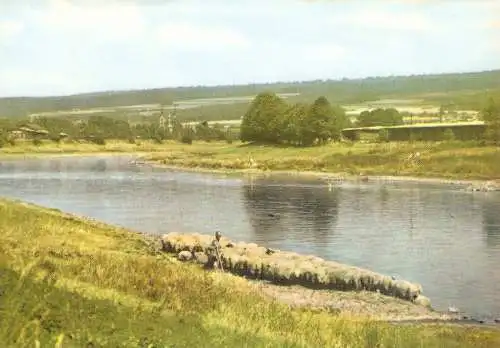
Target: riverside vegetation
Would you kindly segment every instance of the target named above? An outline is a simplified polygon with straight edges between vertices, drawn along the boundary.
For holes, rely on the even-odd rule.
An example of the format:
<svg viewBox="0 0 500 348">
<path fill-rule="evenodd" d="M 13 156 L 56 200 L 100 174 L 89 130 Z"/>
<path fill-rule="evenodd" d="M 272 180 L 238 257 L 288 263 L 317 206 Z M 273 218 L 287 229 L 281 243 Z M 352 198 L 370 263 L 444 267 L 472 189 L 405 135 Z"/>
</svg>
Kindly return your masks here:
<svg viewBox="0 0 500 348">
<path fill-rule="evenodd" d="M 447 179 L 500 180 L 500 149 L 493 146 L 484 146 L 474 142 L 441 142 L 437 143 L 415 142 L 416 143 L 346 144 L 330 144 L 319 147 L 300 148 L 290 147 L 280 147 L 265 145 L 257 146 L 217 143 L 199 143 L 188 146 L 169 144 L 168 148 L 147 155 L 146 158 L 157 164 L 189 169 L 227 172 L 271 172 L 275 171 L 294 172 L 316 172 L 325 174 L 332 173 L 348 176 L 369 175 L 385 175 L 427 177 L 433 177 Z"/>
<path fill-rule="evenodd" d="M 326 347 L 497 347 L 500 343 L 500 332 L 447 325 L 428 325 L 420 324 L 397 326 L 371 320 L 365 317 L 290 307 L 262 296 L 248 281 L 224 273 L 204 271 L 195 265 L 180 263 L 159 251 L 153 238 L 112 226 L 24 203 L 0 199 L 0 342 L 7 347 L 125 346 L 130 347 L 198 346 Z"/>
</svg>

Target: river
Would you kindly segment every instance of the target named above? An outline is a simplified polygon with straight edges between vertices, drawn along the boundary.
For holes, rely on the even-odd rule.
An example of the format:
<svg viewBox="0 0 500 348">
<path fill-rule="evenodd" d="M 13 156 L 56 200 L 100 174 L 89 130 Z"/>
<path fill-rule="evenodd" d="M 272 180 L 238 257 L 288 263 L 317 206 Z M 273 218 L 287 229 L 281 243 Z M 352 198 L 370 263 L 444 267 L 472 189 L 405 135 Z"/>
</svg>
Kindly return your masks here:
<svg viewBox="0 0 500 348">
<path fill-rule="evenodd" d="M 0 160 L 0 196 L 16 198 L 69 212 L 88 216 L 110 223 L 153 234 L 162 234 L 170 231 L 212 233 L 218 229 L 231 239 L 254 242 L 278 249 L 295 251 L 354 265 L 422 284 L 425 295 L 431 298 L 434 307 L 442 311 L 453 305 L 470 315 L 487 319 L 500 317 L 500 193 L 465 192 L 457 187 L 422 183 L 343 183 L 331 189 L 319 179 L 222 177 L 208 174 L 175 171 L 130 164 L 130 156 L 108 156 L 58 157 L 19 160 L 7 159 Z"/>
</svg>

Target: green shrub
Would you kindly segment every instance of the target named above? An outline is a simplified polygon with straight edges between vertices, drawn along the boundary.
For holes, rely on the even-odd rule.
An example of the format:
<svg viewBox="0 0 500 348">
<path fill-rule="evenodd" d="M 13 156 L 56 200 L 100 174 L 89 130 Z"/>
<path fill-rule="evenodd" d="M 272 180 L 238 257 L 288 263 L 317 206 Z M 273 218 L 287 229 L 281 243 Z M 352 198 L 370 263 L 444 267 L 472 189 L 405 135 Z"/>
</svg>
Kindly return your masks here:
<svg viewBox="0 0 500 348">
<path fill-rule="evenodd" d="M 452 129 L 448 128 L 443 132 L 443 140 L 448 141 L 452 141 L 456 139 L 455 135 Z"/>
<path fill-rule="evenodd" d="M 182 135 L 181 139 L 181 143 L 188 144 L 192 144 L 193 140 L 193 137 L 192 136 L 188 134 L 183 134 L 185 135 Z"/>
<path fill-rule="evenodd" d="M 380 129 L 378 133 L 378 142 L 388 142 L 389 140 L 389 131 L 386 129 Z"/>
<path fill-rule="evenodd" d="M 59 135 L 54 135 L 50 137 L 50 141 L 51 140 L 56 143 L 60 143 L 62 139 Z"/>
<path fill-rule="evenodd" d="M 100 136 L 96 136 L 92 138 L 91 137 L 91 142 L 95 143 L 93 144 L 101 145 L 105 145 L 106 143 L 105 139 L 103 138 L 105 137 Z"/>
</svg>

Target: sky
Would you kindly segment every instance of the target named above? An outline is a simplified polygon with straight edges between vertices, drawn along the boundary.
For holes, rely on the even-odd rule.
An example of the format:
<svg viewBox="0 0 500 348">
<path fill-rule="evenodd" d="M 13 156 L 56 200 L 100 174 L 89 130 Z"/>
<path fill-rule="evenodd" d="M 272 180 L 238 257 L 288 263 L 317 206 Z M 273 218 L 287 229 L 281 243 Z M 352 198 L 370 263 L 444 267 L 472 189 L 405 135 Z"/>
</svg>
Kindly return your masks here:
<svg viewBox="0 0 500 348">
<path fill-rule="evenodd" d="M 480 71 L 500 68 L 500 0 L 437 0 L 431 1 L 351 0 L 347 1 L 333 0 L 209 0 L 105 0 L 0 0 L 0 97 L 63 95 L 87 92 L 199 85 L 224 85 L 284 81 L 352 78 L 430 73 Z"/>
</svg>

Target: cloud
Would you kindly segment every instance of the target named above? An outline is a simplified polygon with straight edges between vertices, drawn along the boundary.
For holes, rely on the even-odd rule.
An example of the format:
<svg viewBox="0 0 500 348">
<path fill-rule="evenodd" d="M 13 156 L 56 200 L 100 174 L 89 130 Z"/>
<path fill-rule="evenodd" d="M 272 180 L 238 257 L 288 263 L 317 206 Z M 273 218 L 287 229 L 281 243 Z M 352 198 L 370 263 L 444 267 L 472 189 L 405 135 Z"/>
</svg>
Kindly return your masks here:
<svg viewBox="0 0 500 348">
<path fill-rule="evenodd" d="M 0 21 L 0 42 L 6 41 L 16 36 L 21 33 L 24 27 L 23 23 L 19 21 L 9 20 L 5 20 L 7 21 Z"/>
<path fill-rule="evenodd" d="M 429 19 L 422 15 L 414 13 L 403 13 L 399 11 L 385 11 L 377 10 L 369 11 L 365 10 L 358 13 L 354 13 L 347 15 L 344 19 L 340 18 L 340 22 L 346 23 L 351 25 L 353 24 L 364 27 L 382 29 L 408 31 L 425 31 L 432 28 L 431 22 Z"/>
<path fill-rule="evenodd" d="M 0 94 L 9 95 L 25 95 L 30 94 L 37 95 L 41 90 L 43 94 L 55 95 L 62 94 L 61 92 L 69 93 L 89 89 L 89 84 L 88 77 L 81 74 L 72 74 L 71 76 L 63 72 L 55 71 L 28 70 L 21 68 L 12 69 L 0 71 Z"/>
<path fill-rule="evenodd" d="M 486 23 L 486 26 L 487 28 L 500 29 L 500 19 L 495 19 Z"/>
<path fill-rule="evenodd" d="M 500 1 L 496 0 L 477 0 L 473 2 L 475 5 L 485 9 L 492 10 L 499 9 L 500 11 Z"/>
<path fill-rule="evenodd" d="M 322 62 L 327 61 L 332 62 L 340 60 L 346 56 L 347 50 L 343 47 L 335 44 L 327 43 L 323 43 L 319 44 L 315 44 L 307 45 L 303 50 L 306 59 L 312 61 L 320 61 Z"/>
<path fill-rule="evenodd" d="M 92 2 L 93 1 L 76 3 L 65 0 L 51 0 L 48 7 L 39 12 L 37 17 L 39 22 L 43 27 L 58 31 L 64 31 L 68 34 L 74 33 L 77 34 L 83 33 L 87 35 L 92 35 L 94 38 L 102 40 L 114 40 L 127 39 L 133 36 L 138 36 L 143 32 L 145 24 L 141 11 L 134 3 L 126 2 L 109 1 L 100 3 Z"/>
<path fill-rule="evenodd" d="M 376 75 L 404 72 L 434 72 L 451 69 L 484 69 L 498 66 L 497 52 L 498 21 L 495 16 L 500 5 L 500 0 L 451 1 L 409 0 L 366 1 L 250 0 L 227 1 L 223 0 L 169 0 L 26 0 L 22 2 L 11 0 L 0 0 L 0 95 L 25 94 L 65 94 L 80 91 L 168 86 L 192 84 L 216 84 L 279 80 L 327 78 Z"/>
<path fill-rule="evenodd" d="M 196 25 L 188 22 L 178 22 L 161 25 L 157 32 L 157 36 L 160 43 L 168 48 L 175 49 L 202 51 L 204 52 L 228 47 L 232 49 L 236 49 L 243 50 L 247 49 L 252 45 L 246 37 L 234 30 L 225 27 L 203 26 Z"/>
</svg>

